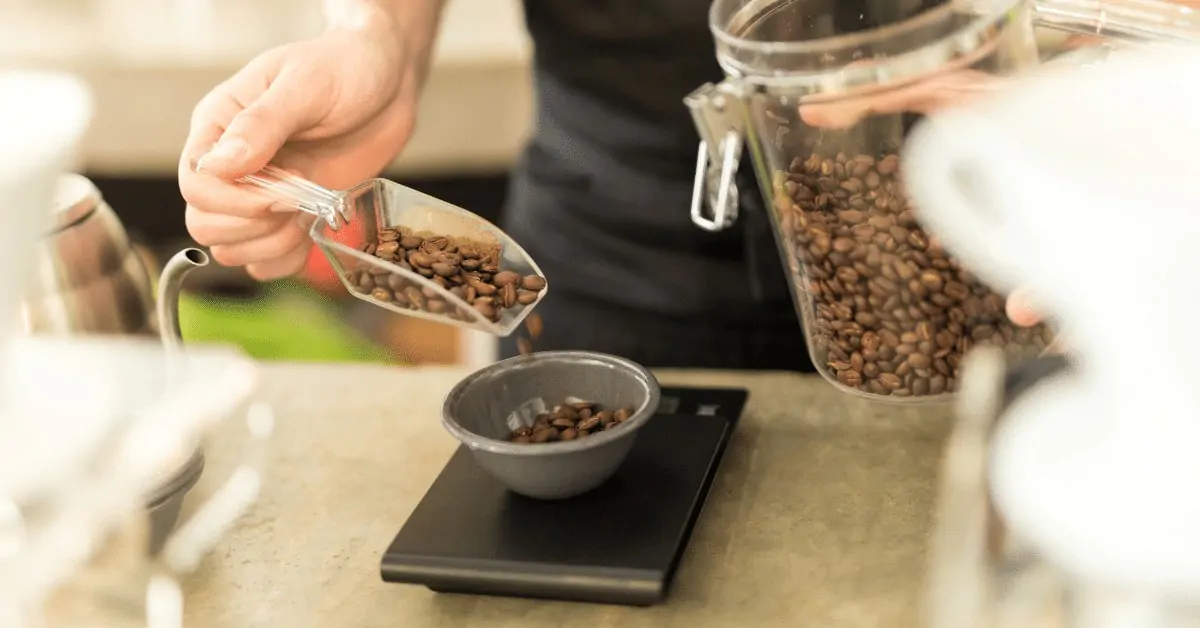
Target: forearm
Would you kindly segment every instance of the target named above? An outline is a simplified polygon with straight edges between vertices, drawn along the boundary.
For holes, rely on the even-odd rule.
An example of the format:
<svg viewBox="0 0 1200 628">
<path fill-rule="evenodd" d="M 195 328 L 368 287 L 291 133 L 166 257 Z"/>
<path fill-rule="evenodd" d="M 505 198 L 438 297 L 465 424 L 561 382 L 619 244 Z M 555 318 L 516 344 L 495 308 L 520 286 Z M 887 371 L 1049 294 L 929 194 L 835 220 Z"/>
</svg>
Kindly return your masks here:
<svg viewBox="0 0 1200 628">
<path fill-rule="evenodd" d="M 440 25 L 442 11 L 448 0 L 323 0 L 323 8 L 329 28 L 356 30 L 384 29 L 393 34 L 410 67 L 415 71 L 414 79 L 418 84 L 423 84 Z"/>
</svg>

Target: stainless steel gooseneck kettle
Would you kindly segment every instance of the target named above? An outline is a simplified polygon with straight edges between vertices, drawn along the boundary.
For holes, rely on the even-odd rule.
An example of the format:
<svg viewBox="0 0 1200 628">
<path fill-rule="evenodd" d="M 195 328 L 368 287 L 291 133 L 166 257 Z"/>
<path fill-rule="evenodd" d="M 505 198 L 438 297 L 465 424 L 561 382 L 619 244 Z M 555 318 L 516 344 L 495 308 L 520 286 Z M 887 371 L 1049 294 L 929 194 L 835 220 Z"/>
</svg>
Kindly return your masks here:
<svg viewBox="0 0 1200 628">
<path fill-rule="evenodd" d="M 207 253 L 191 247 L 176 254 L 165 266 L 158 280 L 157 307 L 152 278 L 143 259 L 132 246 L 120 219 L 92 182 L 78 174 L 66 174 L 59 178 L 50 230 L 38 241 L 32 268 L 21 305 L 23 325 L 27 333 L 62 335 L 91 334 L 158 335 L 171 347 L 180 341 L 177 312 L 179 291 L 188 272 L 209 263 Z"/>
</svg>

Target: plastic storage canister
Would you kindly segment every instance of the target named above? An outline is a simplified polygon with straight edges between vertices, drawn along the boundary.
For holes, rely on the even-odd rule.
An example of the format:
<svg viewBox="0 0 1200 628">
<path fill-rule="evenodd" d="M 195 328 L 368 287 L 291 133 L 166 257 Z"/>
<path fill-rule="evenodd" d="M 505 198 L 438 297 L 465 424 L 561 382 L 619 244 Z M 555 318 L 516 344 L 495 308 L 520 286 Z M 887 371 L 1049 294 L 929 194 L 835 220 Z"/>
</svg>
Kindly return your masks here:
<svg viewBox="0 0 1200 628">
<path fill-rule="evenodd" d="M 909 130 L 926 115 L 1004 86 L 1004 78 L 1039 65 L 1035 24 L 1100 37 L 1086 42 L 1103 45 L 1111 42 L 1196 41 L 1200 22 L 1190 9 L 1156 1 L 1012 0 L 869 2 L 862 0 L 715 0 L 709 13 L 718 59 L 727 76 L 719 85 L 704 85 L 686 99 L 702 138 L 691 217 L 700 227 L 719 231 L 736 220 L 735 173 L 744 149 L 750 152 L 813 359 L 822 375 L 842 389 L 875 398 L 912 402 L 938 400 L 957 390 L 962 357 L 975 345 L 999 345 L 1011 354 L 1038 354 L 1054 339 L 1045 324 L 1023 329 L 1007 320 L 1004 296 L 975 278 L 922 227 L 919 208 L 910 205 L 900 175 L 901 150 Z"/>
</svg>

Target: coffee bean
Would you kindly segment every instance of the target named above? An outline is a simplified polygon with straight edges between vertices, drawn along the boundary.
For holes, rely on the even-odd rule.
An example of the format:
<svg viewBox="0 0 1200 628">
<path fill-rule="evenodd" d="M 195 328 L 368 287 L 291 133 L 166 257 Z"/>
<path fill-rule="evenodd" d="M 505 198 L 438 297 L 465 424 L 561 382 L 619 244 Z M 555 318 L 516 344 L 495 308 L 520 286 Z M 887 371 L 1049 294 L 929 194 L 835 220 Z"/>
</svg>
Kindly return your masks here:
<svg viewBox="0 0 1200 628">
<path fill-rule="evenodd" d="M 532 313 L 525 319 L 525 326 L 531 338 L 535 340 L 541 335 L 543 328 L 543 321 L 540 315 L 536 313 Z"/>
<path fill-rule="evenodd" d="M 494 285 L 499 286 L 504 286 L 514 284 L 522 280 L 519 274 L 512 271 L 503 271 L 496 274 L 493 280 Z"/>
<path fill-rule="evenodd" d="M 531 437 L 531 443 L 535 443 L 537 444 L 549 442 L 556 439 L 560 431 L 552 427 L 546 427 L 535 431 Z"/>
<path fill-rule="evenodd" d="M 591 430 L 595 428 L 601 424 L 601 417 L 597 415 L 583 421 L 579 423 L 578 428 L 581 430 Z"/>
<path fill-rule="evenodd" d="M 523 276 L 511 269 L 499 270 L 500 248 L 496 245 L 427 233 L 414 233 L 403 227 L 380 230 L 376 241 L 359 245 L 359 250 L 377 259 L 376 263 L 362 263 L 346 277 L 354 291 L 395 308 L 422 311 L 469 323 L 480 316 L 497 323 L 506 312 L 535 304 L 546 285 L 545 279 L 536 275 Z M 466 303 L 475 313 L 468 312 L 458 301 Z M 419 275 L 435 285 L 417 279 L 415 275 Z"/>
<path fill-rule="evenodd" d="M 932 361 L 930 357 L 921 353 L 914 353 L 908 356 L 907 363 L 911 365 L 914 368 L 927 368 L 931 365 Z"/>
<path fill-rule="evenodd" d="M 495 319 L 497 316 L 497 311 L 490 299 L 485 297 L 476 300 L 473 305 L 476 311 L 483 317 L 489 320 Z"/>
<path fill-rule="evenodd" d="M 838 150 L 824 153 L 820 145 L 828 138 L 815 138 L 815 150 L 792 160 L 787 171 L 776 172 L 772 212 L 784 244 L 781 248 L 799 298 L 808 300 L 805 317 L 818 367 L 843 385 L 873 394 L 908 398 L 938 395 L 957 390 L 957 368 L 964 354 L 977 344 L 997 344 L 1012 352 L 1041 350 L 1052 336 L 1043 325 L 1026 331 L 1011 325 L 1004 313 L 1004 298 L 977 281 L 924 230 L 900 180 L 900 157 L 895 153 L 852 155 Z"/>
<path fill-rule="evenodd" d="M 516 285 L 511 283 L 505 285 L 500 291 L 498 298 L 498 303 L 504 308 L 510 308 L 517 304 L 516 295 Z"/>
<path fill-rule="evenodd" d="M 539 444 L 584 438 L 597 431 L 608 431 L 619 427 L 633 416 L 633 408 L 606 409 L 594 402 L 574 402 L 561 404 L 552 408 L 549 412 L 536 415 L 532 425 L 518 428 L 510 433 L 507 440 L 514 443 L 529 444 Z"/>
<path fill-rule="evenodd" d="M 497 287 L 478 278 L 468 278 L 468 285 L 474 289 L 477 295 L 489 296 L 495 294 L 497 291 Z"/>
<path fill-rule="evenodd" d="M 536 275 L 527 275 L 521 279 L 521 287 L 525 290 L 535 292 L 539 292 L 546 286 L 546 282 L 543 277 Z"/>
</svg>

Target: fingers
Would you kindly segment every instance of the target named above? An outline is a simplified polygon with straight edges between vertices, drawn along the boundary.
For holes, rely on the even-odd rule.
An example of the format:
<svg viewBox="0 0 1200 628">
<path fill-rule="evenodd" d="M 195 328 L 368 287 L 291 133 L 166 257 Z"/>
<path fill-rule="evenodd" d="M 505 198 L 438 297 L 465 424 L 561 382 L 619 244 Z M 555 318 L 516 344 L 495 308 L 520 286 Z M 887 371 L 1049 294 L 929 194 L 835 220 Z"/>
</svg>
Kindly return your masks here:
<svg viewBox="0 0 1200 628">
<path fill-rule="evenodd" d="M 294 275 L 303 270 L 307 262 L 311 247 L 305 243 L 281 257 L 265 262 L 249 264 L 246 268 L 248 274 L 255 279 L 261 281 L 266 281 Z"/>
<path fill-rule="evenodd" d="M 285 73 L 276 78 L 265 91 L 257 95 L 228 121 L 215 146 L 197 160 L 199 169 L 221 179 L 234 179 L 256 172 L 266 165 L 291 137 L 313 123 L 316 116 L 313 91 L 302 86 L 293 74 Z"/>
<path fill-rule="evenodd" d="M 217 87 L 197 105 L 178 169 L 181 192 L 188 204 L 185 218 L 190 235 L 202 245 L 209 246 L 214 260 L 226 266 L 246 266 L 251 275 L 264 280 L 292 274 L 303 268 L 306 253 L 311 244 L 306 227 L 298 223 L 296 214 L 271 211 L 276 202 L 259 192 L 232 181 L 260 169 L 270 161 L 290 137 L 312 123 L 314 117 L 313 98 L 304 94 L 297 81 L 279 69 L 279 58 L 268 54 L 250 64 L 227 82 Z"/>
<path fill-rule="evenodd" d="M 254 264 L 261 264 L 284 258 L 291 254 L 298 248 L 307 248 L 310 241 L 307 232 L 295 219 L 286 221 L 276 229 L 262 236 L 235 243 L 212 246 L 210 250 L 213 258 L 224 266 L 248 266 Z"/>
<path fill-rule="evenodd" d="M 809 125 L 822 128 L 841 129 L 850 127 L 869 115 L 893 114 L 906 112 L 928 114 L 948 107 L 967 102 L 981 94 L 993 91 L 999 83 L 997 78 L 978 71 L 965 70 L 943 74 L 899 88 L 859 97 L 844 98 L 826 103 L 813 103 L 800 105 L 799 112 L 802 121 Z"/>
<path fill-rule="evenodd" d="M 178 174 L 181 192 L 189 206 L 207 213 L 253 218 L 269 215 L 272 201 L 261 194 L 215 176 L 208 172 L 196 172 L 196 162 L 202 158 L 222 136 L 226 127 L 243 109 L 230 83 L 219 86 L 198 104 L 193 114 L 192 126 L 178 165 Z M 193 233 L 200 242 L 200 237 Z"/>
<path fill-rule="evenodd" d="M 185 224 L 193 239 L 203 246 L 217 246 L 237 244 L 264 237 L 282 228 L 286 222 L 294 220 L 295 214 L 274 213 L 260 218 L 251 218 L 203 211 L 192 205 L 188 205 L 185 214 Z"/>
</svg>

